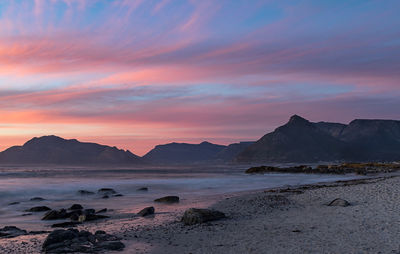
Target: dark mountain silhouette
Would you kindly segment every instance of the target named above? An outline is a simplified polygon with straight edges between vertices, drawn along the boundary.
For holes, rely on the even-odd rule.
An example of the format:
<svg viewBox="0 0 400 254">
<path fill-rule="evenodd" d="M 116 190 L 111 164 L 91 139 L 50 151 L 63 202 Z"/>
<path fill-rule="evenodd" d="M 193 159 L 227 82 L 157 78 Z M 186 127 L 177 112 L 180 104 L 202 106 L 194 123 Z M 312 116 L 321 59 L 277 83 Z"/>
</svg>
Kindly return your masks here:
<svg viewBox="0 0 400 254">
<path fill-rule="evenodd" d="M 75 139 L 68 140 L 55 136 L 45 136 L 31 139 L 22 146 L 13 146 L 0 153 L 0 163 L 5 164 L 51 164 L 74 165 L 101 164 L 126 164 L 139 163 L 142 159 L 129 151 L 121 150 L 117 148 L 93 143 L 86 143 L 80 142 Z"/>
<path fill-rule="evenodd" d="M 227 146 L 213 144 L 208 142 L 203 142 L 199 144 L 177 143 L 171 143 L 162 145 L 158 145 L 144 156 L 143 159 L 147 162 L 159 164 L 182 164 L 199 163 L 203 163 L 209 161 L 214 160 L 217 154 Z"/>
<path fill-rule="evenodd" d="M 298 162 L 321 161 L 333 161 L 341 158 L 341 151 L 343 147 L 343 142 L 329 134 L 329 132 L 322 130 L 315 124 L 299 116 L 295 115 L 290 118 L 289 123 L 277 128 L 274 132 L 267 134 L 255 143 L 247 148 L 236 157 L 236 161 L 241 162 L 261 162 L 265 161 L 276 162 Z"/>
<path fill-rule="evenodd" d="M 345 159 L 349 160 L 366 161 L 393 161 L 400 160 L 400 121 L 390 120 L 371 120 L 355 119 L 341 132 L 340 139 L 346 142 L 347 146 L 345 152 Z"/>
<path fill-rule="evenodd" d="M 278 128 L 273 132 L 267 134 L 255 143 L 247 148 L 236 157 L 235 161 L 244 163 L 259 162 L 308 162 L 331 161 L 396 161 L 400 160 L 400 121 L 392 120 L 354 120 L 348 125 L 337 123 L 333 123 L 323 122 L 313 123 L 301 117 L 295 115 L 290 118 L 288 123 Z"/>
<path fill-rule="evenodd" d="M 255 143 L 254 141 L 249 141 L 247 142 L 243 142 L 230 144 L 215 155 L 215 159 L 220 162 L 232 162 L 233 159 L 240 153 L 246 149 L 246 148 Z"/>
</svg>

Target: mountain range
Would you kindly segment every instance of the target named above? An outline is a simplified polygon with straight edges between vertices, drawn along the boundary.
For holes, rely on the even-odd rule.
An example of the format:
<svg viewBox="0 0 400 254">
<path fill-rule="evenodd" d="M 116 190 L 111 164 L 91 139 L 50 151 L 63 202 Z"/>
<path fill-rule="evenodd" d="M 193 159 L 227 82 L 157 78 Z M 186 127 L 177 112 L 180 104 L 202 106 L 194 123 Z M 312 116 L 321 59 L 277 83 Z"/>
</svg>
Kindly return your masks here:
<svg viewBox="0 0 400 254">
<path fill-rule="evenodd" d="M 312 162 L 353 161 L 400 161 L 400 121 L 392 120 L 372 120 L 358 119 L 351 121 L 348 125 L 336 123 L 322 122 L 314 123 L 294 114 L 286 124 L 267 134 L 240 153 L 234 160 L 241 163 L 270 162 L 282 163 L 283 162 Z"/>
<path fill-rule="evenodd" d="M 293 115 L 286 124 L 277 128 L 272 132 L 265 135 L 255 142 L 243 142 L 231 144 L 227 146 L 203 142 L 199 144 L 177 143 L 171 143 L 157 146 L 141 158 L 127 150 L 122 150 L 114 147 L 92 143 L 79 142 L 75 139 L 65 139 L 55 136 L 45 136 L 31 139 L 22 146 L 13 146 L 0 153 L 0 164 L 33 164 L 88 165 L 103 165 L 174 164 L 231 163 L 304 163 L 354 161 L 400 161 L 400 121 L 394 120 L 374 120 L 358 119 L 351 121 L 348 125 L 339 123 L 321 122 L 311 122 L 297 115 Z"/>
</svg>

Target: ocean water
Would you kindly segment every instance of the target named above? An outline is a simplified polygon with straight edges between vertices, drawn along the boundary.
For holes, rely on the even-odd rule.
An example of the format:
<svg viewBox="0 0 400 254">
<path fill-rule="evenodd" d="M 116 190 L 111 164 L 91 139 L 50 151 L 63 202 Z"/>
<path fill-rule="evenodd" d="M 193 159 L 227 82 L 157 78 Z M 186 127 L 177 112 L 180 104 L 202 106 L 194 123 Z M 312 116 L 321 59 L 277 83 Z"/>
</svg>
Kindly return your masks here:
<svg viewBox="0 0 400 254">
<path fill-rule="evenodd" d="M 25 210 L 35 206 L 47 206 L 53 209 L 67 208 L 75 203 L 81 204 L 86 208 L 93 208 L 98 209 L 107 208 L 112 210 L 113 214 L 132 214 L 147 206 L 155 206 L 157 212 L 167 213 L 173 209 L 189 207 L 203 207 L 211 204 L 219 199 L 224 195 L 247 191 L 278 187 L 360 178 L 360 176 L 352 175 L 283 174 L 279 173 L 273 173 L 261 175 L 248 175 L 243 172 L 248 168 L 244 166 L 223 166 L 140 167 L 132 168 L 58 167 L 0 167 L 0 227 L 11 225 L 21 226 L 29 230 L 41 230 L 53 223 L 40 220 L 44 213 L 35 213 L 31 215 L 24 216 Z M 105 199 L 99 194 L 84 196 L 78 195 L 77 190 L 85 190 L 96 192 L 101 188 L 112 188 L 124 196 Z M 168 195 L 178 195 L 182 200 L 179 204 L 171 206 L 153 203 L 153 199 Z M 34 197 L 43 197 L 45 201 L 29 201 Z M 136 190 L 142 187 L 148 187 L 149 191 L 145 192 Z M 20 202 L 15 205 L 8 205 L 13 202 Z"/>
</svg>

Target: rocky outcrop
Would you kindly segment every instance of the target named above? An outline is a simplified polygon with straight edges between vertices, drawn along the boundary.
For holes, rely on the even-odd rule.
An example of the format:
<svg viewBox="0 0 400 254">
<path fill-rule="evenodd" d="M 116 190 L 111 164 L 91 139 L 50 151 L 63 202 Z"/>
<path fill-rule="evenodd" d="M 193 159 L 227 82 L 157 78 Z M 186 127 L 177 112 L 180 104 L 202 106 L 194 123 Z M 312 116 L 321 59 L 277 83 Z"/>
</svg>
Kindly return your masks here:
<svg viewBox="0 0 400 254">
<path fill-rule="evenodd" d="M 191 209 L 186 210 L 181 220 L 185 225 L 191 225 L 212 221 L 219 220 L 225 218 L 226 218 L 225 214 L 219 211 L 207 209 L 189 208 Z"/>
<path fill-rule="evenodd" d="M 45 206 L 35 206 L 37 207 L 33 207 L 25 211 L 28 212 L 42 212 L 52 210 L 49 207 Z"/>
<path fill-rule="evenodd" d="M 125 248 L 124 244 L 115 236 L 107 234 L 103 231 L 99 231 L 94 234 L 84 230 L 80 231 L 73 229 L 69 229 L 65 230 L 59 229 L 61 230 L 55 230 L 48 235 L 43 244 L 42 248 L 45 253 L 70 253 L 74 252 L 85 253 L 93 253 L 109 251 L 120 251 Z"/>
<path fill-rule="evenodd" d="M 179 201 L 179 197 L 177 196 L 164 196 L 166 197 L 159 198 L 154 200 L 154 202 L 165 203 L 178 203 Z"/>
</svg>

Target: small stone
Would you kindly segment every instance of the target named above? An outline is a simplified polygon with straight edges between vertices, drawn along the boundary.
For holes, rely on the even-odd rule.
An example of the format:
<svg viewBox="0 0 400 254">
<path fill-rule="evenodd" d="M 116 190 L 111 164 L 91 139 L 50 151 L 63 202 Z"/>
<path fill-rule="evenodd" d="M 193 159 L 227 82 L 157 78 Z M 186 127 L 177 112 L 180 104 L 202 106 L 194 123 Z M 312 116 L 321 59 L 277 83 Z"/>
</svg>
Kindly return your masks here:
<svg viewBox="0 0 400 254">
<path fill-rule="evenodd" d="M 148 191 L 148 187 L 140 187 L 142 188 L 138 188 L 137 191 Z"/>
<path fill-rule="evenodd" d="M 343 199 L 342 199 L 339 198 L 335 199 L 328 204 L 328 206 L 338 206 L 345 207 L 350 206 L 350 203 L 347 201 Z"/>
<path fill-rule="evenodd" d="M 41 197 L 33 197 L 35 198 L 31 198 L 30 201 L 44 201 L 45 199 Z"/>
</svg>

